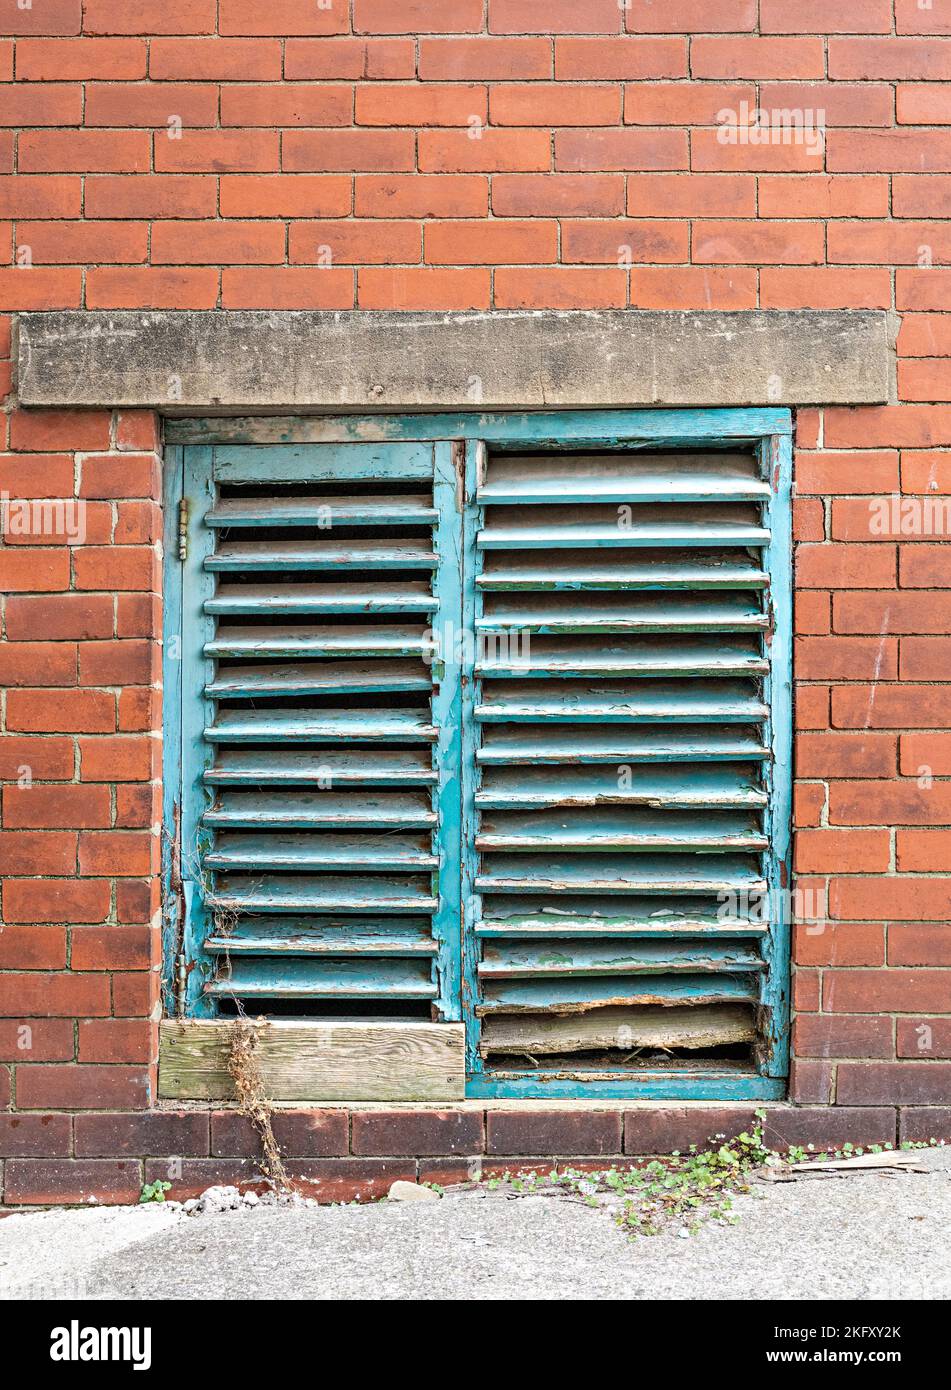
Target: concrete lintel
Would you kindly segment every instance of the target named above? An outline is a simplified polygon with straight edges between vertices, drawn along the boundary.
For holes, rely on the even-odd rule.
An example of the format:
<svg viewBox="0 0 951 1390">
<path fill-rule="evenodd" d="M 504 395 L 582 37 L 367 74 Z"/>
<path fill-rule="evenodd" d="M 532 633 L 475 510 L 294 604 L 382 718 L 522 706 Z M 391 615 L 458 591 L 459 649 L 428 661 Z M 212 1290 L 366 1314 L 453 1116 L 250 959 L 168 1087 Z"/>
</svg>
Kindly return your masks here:
<svg viewBox="0 0 951 1390">
<path fill-rule="evenodd" d="M 157 408 L 167 414 L 289 411 L 516 409 L 660 406 L 732 406 L 884 403 L 888 400 L 894 362 L 887 315 L 880 311 L 647 312 L 636 311 L 348 312 L 215 312 L 73 311 L 23 314 L 18 324 L 19 400 L 25 406 Z"/>
</svg>

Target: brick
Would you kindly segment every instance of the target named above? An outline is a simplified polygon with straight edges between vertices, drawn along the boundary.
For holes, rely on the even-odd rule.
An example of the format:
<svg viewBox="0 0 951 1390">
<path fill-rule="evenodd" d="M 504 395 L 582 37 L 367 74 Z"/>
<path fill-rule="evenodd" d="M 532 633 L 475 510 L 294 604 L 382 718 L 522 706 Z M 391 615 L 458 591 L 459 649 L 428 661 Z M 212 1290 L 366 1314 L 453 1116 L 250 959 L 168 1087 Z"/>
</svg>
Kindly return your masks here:
<svg viewBox="0 0 951 1390">
<path fill-rule="evenodd" d="M 596 85 L 571 87 L 571 103 L 566 109 L 564 84 L 534 82 L 523 86 L 512 84 L 491 87 L 489 97 L 490 120 L 494 126 L 578 126 L 617 125 L 621 119 L 622 97 L 619 86 Z"/>
<path fill-rule="evenodd" d="M 948 670 L 948 662 L 951 655 L 951 639 L 935 637 L 908 637 L 902 640 L 900 671 L 901 679 L 910 681 L 919 680 L 929 681 L 946 679 Z"/>
<path fill-rule="evenodd" d="M 11 498 L 47 498 L 64 497 L 73 492 L 74 465 L 72 457 L 67 455 L 43 454 L 28 457 L 12 454 L 0 454 L 0 491 L 7 493 Z"/>
<path fill-rule="evenodd" d="M 829 725 L 829 686 L 814 686 L 801 684 L 795 692 L 795 728 L 800 729 L 826 729 Z"/>
<path fill-rule="evenodd" d="M 405 0 L 396 8 L 387 0 L 353 0 L 353 29 L 355 33 L 409 34 L 422 33 L 453 33 L 476 32 L 483 28 L 483 0 Z"/>
<path fill-rule="evenodd" d="M 756 182 L 753 177 L 729 174 L 670 174 L 657 173 L 629 175 L 627 213 L 641 217 L 752 217 L 756 215 Z"/>
<path fill-rule="evenodd" d="M 542 38 L 508 38 L 487 36 L 470 38 L 419 38 L 418 76 L 423 80 L 519 80 L 550 77 L 552 73 L 552 53 L 551 40 Z"/>
<path fill-rule="evenodd" d="M 142 1184 L 141 1165 L 137 1159 L 76 1160 L 53 1158 L 10 1158 L 5 1166 L 4 1201 L 10 1205 L 87 1205 L 91 1202 L 106 1204 L 135 1204 L 138 1200 Z"/>
<path fill-rule="evenodd" d="M 64 686 L 75 683 L 76 671 L 76 649 L 73 644 L 42 642 L 25 642 L 17 644 L 8 643 L 0 646 L 0 683 L 9 687 L 20 686 Z"/>
<path fill-rule="evenodd" d="M 555 77 L 559 80 L 634 80 L 687 77 L 687 45 L 684 36 L 658 38 L 648 37 L 606 38 L 555 38 Z"/>
<path fill-rule="evenodd" d="M 126 1113 L 82 1114 L 75 1117 L 75 1151 L 78 1158 L 110 1157 L 120 1155 L 144 1156 L 205 1157 L 209 1152 L 209 1114 L 195 1111 L 159 1111 L 144 1113 Z"/>
<path fill-rule="evenodd" d="M 152 962 L 152 947 L 151 930 L 147 924 L 124 926 L 111 925 L 103 927 L 75 927 L 72 932 L 71 967 L 76 971 L 148 969 Z"/>
<path fill-rule="evenodd" d="M 17 43 L 17 81 L 58 81 L 79 80 L 134 81 L 146 78 L 147 50 L 144 40 L 137 38 L 106 38 L 85 37 L 60 39 L 28 38 Z"/>
<path fill-rule="evenodd" d="M 267 37 L 274 34 L 323 35 L 337 34 L 349 31 L 349 17 L 346 5 L 334 4 L 327 6 L 304 4 L 299 0 L 271 0 L 265 9 L 255 0 L 219 0 L 218 30 L 221 35 L 253 35 Z"/>
<path fill-rule="evenodd" d="M 386 1196 L 392 1183 L 398 1180 L 416 1182 L 416 1163 L 411 1159 L 340 1158 L 289 1160 L 285 1167 L 296 1191 L 321 1203 L 364 1202 L 376 1200 Z M 215 1159 L 186 1159 L 175 1173 L 173 1194 L 178 1200 L 200 1195 L 209 1185 L 231 1184 L 263 1190 L 265 1186 L 258 1165 L 249 1159 L 219 1158 Z M 152 1159 L 146 1165 L 146 1180 L 166 1177 L 169 1171 L 167 1161 Z"/>
<path fill-rule="evenodd" d="M 906 79 L 947 80 L 951 73 L 951 45 L 925 38 L 901 37 L 834 38 L 828 42 L 828 76 L 833 79 L 884 80 Z"/>
<path fill-rule="evenodd" d="M 637 83 L 626 85 L 624 95 L 624 121 L 629 124 L 703 126 L 718 124 L 718 117 L 723 110 L 738 110 L 744 103 L 751 109 L 756 107 L 755 88 L 750 84 L 739 86 L 708 83 Z"/>
<path fill-rule="evenodd" d="M 77 549 L 74 555 L 74 581 L 77 589 L 113 591 L 155 590 L 158 586 L 157 557 L 153 549 L 145 546 L 116 548 L 112 547 L 85 546 Z"/>
<path fill-rule="evenodd" d="M 951 622 L 951 591 L 929 593 L 927 598 L 920 593 L 887 593 L 880 591 L 858 591 L 846 594 L 837 594 L 834 598 L 834 625 L 837 632 L 858 633 L 862 632 L 919 633 L 943 633 Z"/>
<path fill-rule="evenodd" d="M 123 1063 L 147 1065 L 153 1061 L 157 1049 L 155 1045 L 155 1025 L 147 1020 L 109 1019 L 80 1021 L 78 1029 L 79 1044 L 78 1059 L 79 1063 Z"/>
<path fill-rule="evenodd" d="M 0 1015 L 19 1019 L 25 1015 L 40 1018 L 73 1018 L 77 1016 L 108 1016 L 110 1009 L 109 977 L 105 975 L 73 975 L 68 973 L 8 972 L 0 976 Z M 6 897 L 11 885 L 9 881 L 4 887 L 4 905 L 6 913 Z"/>
<path fill-rule="evenodd" d="M 619 33 L 622 27 L 621 8 L 610 0 L 591 0 L 581 9 L 571 0 L 550 0 L 542 13 L 532 0 L 488 0 L 488 28 L 491 33 L 516 34 L 536 32 L 556 34 L 569 33 Z M 382 0 L 362 0 L 362 2 L 380 4 Z"/>
<path fill-rule="evenodd" d="M 15 127 L 52 127 L 78 125 L 82 123 L 83 109 L 83 90 L 80 84 L 58 84 L 48 83 L 32 87 L 22 83 L 0 85 L 0 125 Z"/>
<path fill-rule="evenodd" d="M 794 631 L 798 634 L 824 634 L 830 632 L 831 600 L 828 594 L 804 592 L 795 596 Z"/>
<path fill-rule="evenodd" d="M 951 911 L 951 879 L 929 878 L 911 881 L 899 878 L 877 879 L 856 879 L 833 879 L 830 885 L 830 912 L 833 917 L 849 920 L 859 920 L 884 917 L 896 920 L 945 920 Z"/>
<path fill-rule="evenodd" d="M 421 260 L 422 235 L 419 225 L 411 220 L 359 222 L 351 219 L 338 222 L 308 222 L 291 224 L 289 240 L 289 260 L 294 263 L 328 264 L 417 263 Z"/>
<path fill-rule="evenodd" d="M 912 825 L 951 824 L 951 784 L 940 782 L 924 785 L 909 781 L 837 783 L 830 787 L 830 824 L 857 825 L 868 824 L 869 810 L 874 806 L 878 823 Z"/>
<path fill-rule="evenodd" d="M 280 137 L 278 131 L 268 130 L 230 130 L 193 131 L 182 141 L 159 140 L 155 148 L 155 172 L 266 172 L 277 171 L 280 166 Z M 311 137 L 299 132 L 289 132 L 285 139 L 285 147 L 293 141 Z M 340 135 L 340 132 L 325 132 L 316 137 L 317 141 Z M 291 163 L 288 167 L 319 167 Z"/>
<path fill-rule="evenodd" d="M 918 401 L 939 401 L 951 398 L 948 379 L 948 364 L 944 359 L 937 358 L 930 360 L 920 360 L 913 362 L 898 362 L 898 392 L 901 400 Z"/>
<path fill-rule="evenodd" d="M 70 1115 L 0 1114 L 0 1157 L 8 1158 L 29 1157 L 66 1157 L 70 1154 L 71 1122 Z"/>
<path fill-rule="evenodd" d="M 619 269 L 598 269 L 587 267 L 552 267 L 527 270 L 501 268 L 495 271 L 495 308 L 623 308 L 627 298 L 626 272 Z"/>
<path fill-rule="evenodd" d="M 0 844 L 5 873 L 9 875 L 68 874 L 74 871 L 76 862 L 76 836 L 71 833 L 49 833 L 6 829 L 0 831 Z M 4 945 L 0 935 L 0 949 Z"/>
<path fill-rule="evenodd" d="M 763 218 L 817 217 L 821 218 L 854 217 L 887 217 L 889 210 L 889 181 L 885 176 L 857 175 L 791 174 L 777 175 L 764 174 L 758 180 L 759 212 Z"/>
<path fill-rule="evenodd" d="M 826 165 L 830 173 L 863 171 L 924 173 L 951 170 L 951 131 L 924 130 L 919 128 L 899 128 L 888 131 L 830 130 L 827 135 Z"/>
<path fill-rule="evenodd" d="M 866 34 L 891 32 L 892 0 L 831 0 L 799 0 L 795 7 L 791 7 L 782 0 L 761 0 L 759 22 L 760 32 L 782 34 L 845 33 Z"/>
<path fill-rule="evenodd" d="M 766 264 L 771 263 L 800 264 L 817 263 L 823 259 L 823 226 L 818 223 L 790 222 L 763 223 L 711 221 L 695 224 L 693 233 L 692 258 L 697 263 L 747 263 Z"/>
<path fill-rule="evenodd" d="M 18 139 L 18 167 L 25 173 L 64 172 L 142 172 L 148 170 L 150 161 L 150 136 L 144 131 L 57 130 L 53 131 L 23 131 Z"/>
<path fill-rule="evenodd" d="M 19 223 L 17 230 L 17 253 L 28 247 L 34 264 L 85 264 L 90 261 L 122 263 L 143 263 L 148 257 L 148 230 L 146 225 L 123 222 L 75 223 L 58 221 L 45 223 Z"/>
<path fill-rule="evenodd" d="M 120 177 L 108 176 L 89 176 L 85 182 L 85 216 L 90 219 L 111 218 L 143 218 L 147 219 L 180 218 L 202 219 L 214 217 L 216 208 L 216 183 L 214 178 L 188 175 L 125 175 Z M 231 215 L 222 206 L 223 215 Z"/>
<path fill-rule="evenodd" d="M 902 586 L 906 588 L 917 588 L 936 589 L 951 583 L 951 550 L 945 542 L 935 545 L 916 544 L 901 547 L 899 551 L 900 574 Z"/>
<path fill-rule="evenodd" d="M 65 589 L 69 582 L 69 553 L 64 550 L 45 552 L 31 549 L 13 550 L 9 548 L 0 553 L 0 589 L 9 592 L 33 590 L 47 592 Z"/>
<path fill-rule="evenodd" d="M 285 41 L 284 77 L 288 80 L 335 78 L 354 78 L 362 81 L 413 78 L 416 74 L 415 45 L 412 39 L 397 38 L 364 40 L 357 38 L 324 37 L 319 39 L 290 38 Z"/>
<path fill-rule="evenodd" d="M 353 272 L 345 269 L 288 267 L 271 269 L 224 269 L 222 276 L 222 305 L 225 309 L 264 308 L 297 310 L 327 308 L 352 308 L 354 299 Z"/>
<path fill-rule="evenodd" d="M 66 929 L 59 926 L 13 926 L 6 924 L 0 936 L 0 968 L 29 970 L 62 969 L 66 967 Z M 17 872 L 12 868 L 6 868 L 7 873 Z M 55 868 L 51 867 L 50 872 L 56 872 Z"/>
<path fill-rule="evenodd" d="M 890 856 L 890 836 L 887 830 L 849 831 L 817 829 L 798 831 L 795 842 L 795 867 L 797 871 L 814 873 L 833 872 L 886 872 L 889 866 Z M 799 775 L 819 775 L 801 772 Z"/>
<path fill-rule="evenodd" d="M 372 126 L 466 126 L 475 123 L 485 125 L 487 118 L 487 97 L 485 87 L 471 84 L 414 84 L 389 84 L 383 87 L 357 86 L 355 94 L 355 124 Z M 501 123 L 494 116 L 493 123 Z M 312 120 L 305 124 L 319 124 Z"/>
<path fill-rule="evenodd" d="M 112 875 L 133 877 L 145 875 L 154 870 L 155 848 L 151 835 L 128 832 L 110 833 L 81 833 L 79 843 L 79 872 L 83 875 Z"/>
<path fill-rule="evenodd" d="M 700 0 L 666 0 L 661 9 L 651 0 L 628 0 L 624 8 L 627 29 L 638 33 L 651 32 L 728 32 L 753 31 L 757 26 L 757 6 L 754 0 L 724 0 L 712 8 Z"/>
<path fill-rule="evenodd" d="M 78 308 L 81 302 L 81 271 L 77 269 L 57 269 L 34 266 L 28 270 L 20 267 L 9 269 L 0 269 L 0 300 L 8 310 L 39 311 Z M 7 395 L 8 385 L 2 394 Z"/>
<path fill-rule="evenodd" d="M 686 261 L 689 257 L 688 230 L 683 222 L 633 221 L 616 220 L 606 221 L 586 219 L 581 221 L 566 220 L 562 222 L 562 258 L 565 262 L 621 264 L 650 262 L 654 263 Z"/>
<path fill-rule="evenodd" d="M 920 313 L 903 315 L 898 341 L 899 357 L 951 356 L 951 315 L 938 313 L 934 314 Z M 908 492 L 921 489 L 908 488 Z"/>
<path fill-rule="evenodd" d="M 28 774 L 32 779 L 45 781 L 72 780 L 74 758 L 72 741 L 66 738 L 26 738 L 8 734 L 0 737 L 0 780 L 17 780 Z"/>
<path fill-rule="evenodd" d="M 455 269 L 416 267 L 393 269 L 381 267 L 372 267 L 359 270 L 358 283 L 359 308 L 372 309 L 464 309 L 489 307 L 490 287 L 489 272 L 483 268 Z"/>
<path fill-rule="evenodd" d="M 87 273 L 86 306 L 91 309 L 117 308 L 178 309 L 190 308 L 195 309 L 215 307 L 218 295 L 218 272 L 210 269 L 185 269 L 137 268 L 125 269 L 90 269 Z"/>
<path fill-rule="evenodd" d="M 488 1109 L 486 1114 L 487 1130 L 486 1152 L 490 1155 L 583 1155 L 616 1154 L 621 1152 L 621 1112 L 589 1110 L 579 1111 L 548 1109 L 540 1110 L 506 1111 Z"/>
<path fill-rule="evenodd" d="M 901 264 L 920 265 L 924 247 L 928 248 L 935 259 L 946 260 L 951 256 L 951 236 L 942 223 L 915 221 L 889 222 L 841 220 L 828 227 L 828 254 L 830 262 L 851 263 L 879 263 L 885 265 Z"/>
<path fill-rule="evenodd" d="M 861 494 L 897 491 L 899 484 L 897 451 L 888 451 L 824 454 L 798 453 L 795 462 L 796 491 L 798 495 Z M 870 557 L 875 555 L 875 549 L 867 547 L 866 552 Z M 840 552 L 852 548 L 836 547 Z M 861 557 L 856 557 L 855 564 L 859 565 Z"/>
<path fill-rule="evenodd" d="M 899 1120 L 899 1138 L 901 1142 L 928 1142 L 932 1139 L 951 1139 L 951 1107 L 936 1108 L 900 1108 L 898 1112 Z"/>
<path fill-rule="evenodd" d="M 52 597 L 27 596 L 9 597 L 6 606 L 7 636 L 10 641 L 27 641 L 41 633 L 51 639 L 83 639 L 109 637 L 113 628 L 113 600 L 107 595 L 84 595 L 63 593 Z"/>
<path fill-rule="evenodd" d="M 799 1057 L 840 1058 L 890 1058 L 894 1056 L 893 1026 L 890 1018 L 871 1015 L 845 1015 L 837 1016 L 812 1014 L 799 1016 L 794 1022 L 793 1035 L 793 1052 Z"/>
<path fill-rule="evenodd" d="M 951 273 L 942 268 L 933 267 L 921 270 L 897 270 L 896 275 L 896 308 L 903 310 L 951 310 Z"/>
<path fill-rule="evenodd" d="M 521 263 L 532 264 L 555 261 L 558 254 L 558 231 L 556 223 L 537 220 L 527 221 L 461 221 L 445 220 L 427 225 L 425 231 L 424 258 L 427 263 L 452 265 Z"/>
<path fill-rule="evenodd" d="M 598 129 L 560 130 L 555 133 L 555 168 L 559 171 L 591 171 L 629 170 L 633 171 L 686 169 L 688 165 L 686 131 L 680 130 L 629 127 L 622 129 Z"/>
<path fill-rule="evenodd" d="M 126 453 L 120 457 L 113 455 L 84 457 L 80 466 L 79 496 L 86 498 L 102 498 L 113 499 L 135 497 L 158 497 L 160 489 L 158 460 L 154 454 L 135 455 Z"/>
<path fill-rule="evenodd" d="M 845 1062 L 839 1065 L 837 1079 L 837 1102 L 846 1105 L 870 1105 L 889 1104 L 920 1105 L 939 1104 L 947 1099 L 951 1085 L 951 1064 L 936 1061 L 926 1062 L 877 1062 L 873 1063 Z"/>
<path fill-rule="evenodd" d="M 732 1138 L 750 1128 L 755 1123 L 754 1106 L 704 1106 L 673 1107 L 652 1105 L 624 1111 L 624 1154 L 647 1155 L 686 1152 L 692 1146 L 702 1149 L 721 1137 Z"/>
<path fill-rule="evenodd" d="M 74 450 L 91 450 L 108 448 L 111 422 L 108 413 L 64 410 L 33 410 L 13 413 L 10 425 L 10 447 L 17 450 L 42 451 L 59 449 Z"/>
<path fill-rule="evenodd" d="M 74 829 L 89 827 L 108 826 L 111 821 L 111 800 L 107 787 L 49 786 L 35 784 L 28 788 L 6 786 L 3 790 L 3 811 L 4 825 L 8 828 L 24 827 L 51 828 L 63 827 Z"/>
<path fill-rule="evenodd" d="M 479 175 L 410 174 L 404 175 L 369 175 L 357 175 L 354 181 L 354 213 L 359 218 L 423 218 L 483 216 L 488 212 L 488 179 Z M 494 201 L 499 199 L 499 179 L 494 184 Z M 349 211 L 349 179 L 347 180 L 347 206 L 336 211 Z M 319 215 L 319 211 L 300 215 Z M 515 179 L 522 176 L 498 176 Z M 525 215 L 536 215 L 533 211 L 526 211 Z"/>
<path fill-rule="evenodd" d="M 352 1146 L 354 1154 L 377 1155 L 435 1156 L 465 1154 L 481 1154 L 484 1149 L 484 1119 L 482 1111 L 393 1110 L 355 1111 L 352 1116 Z"/>
<path fill-rule="evenodd" d="M 274 1136 L 284 1158 L 319 1158 L 347 1155 L 349 1148 L 349 1119 L 347 1111 L 342 1109 L 277 1111 L 272 1118 Z M 214 1111 L 211 1116 L 211 1156 L 260 1159 L 263 1153 L 259 1136 L 247 1117 L 233 1111 Z M 386 1154 L 397 1154 L 400 1150 L 388 1150 Z"/>
<path fill-rule="evenodd" d="M 825 75 L 825 58 L 823 42 L 820 38 L 780 38 L 731 35 L 727 37 L 694 37 L 691 44 L 691 75 L 695 78 L 748 78 L 799 79 L 820 78 Z"/>
<path fill-rule="evenodd" d="M 909 734 L 901 734 L 900 743 L 900 770 L 903 775 L 917 776 L 923 766 L 929 768 L 932 775 L 940 776 L 951 774 L 951 735 L 938 733 L 930 734 Z"/>
<path fill-rule="evenodd" d="M 761 307 L 779 309 L 832 309 L 891 308 L 891 273 L 886 269 L 843 269 L 821 266 L 802 269 L 776 266 L 763 268 L 760 276 L 761 292 Z"/>
<path fill-rule="evenodd" d="M 349 214 L 351 204 L 350 177 L 335 176 L 278 174 L 274 175 L 224 175 L 220 181 L 221 214 L 226 218 L 271 216 L 292 217 L 323 217 Z"/>
<path fill-rule="evenodd" d="M 348 126 L 352 123 L 353 93 L 349 86 L 291 84 L 286 86 L 241 84 L 237 86 L 221 88 L 221 126 L 260 127 L 333 127 Z"/>
<path fill-rule="evenodd" d="M 83 25 L 82 0 L 43 0 L 39 5 L 23 7 L 16 5 L 9 5 L 3 19 L 5 32 L 11 35 L 78 35 Z"/>
<path fill-rule="evenodd" d="M 241 38 L 153 38 L 150 43 L 149 72 L 152 80 L 191 81 L 250 81 L 279 82 L 282 74 L 281 45 L 279 39 Z"/>
<path fill-rule="evenodd" d="M 893 638 L 871 639 L 856 637 L 803 637 L 796 640 L 796 659 L 799 678 L 807 680 L 842 679 L 860 680 L 864 679 L 891 680 L 897 677 L 897 640 Z"/>
<path fill-rule="evenodd" d="M 906 451 L 901 455 L 901 479 L 902 491 L 924 493 L 937 492 L 943 497 L 951 494 L 951 453 L 939 453 L 928 450 L 918 453 Z M 927 566 L 938 562 L 938 557 L 947 553 L 948 546 L 944 542 L 939 545 L 906 545 L 901 548 L 901 561 L 911 567 L 910 574 L 919 560 Z M 934 584 L 933 588 L 941 588 L 941 584 Z"/>
<path fill-rule="evenodd" d="M 148 780 L 153 770 L 155 741 L 149 738 L 132 736 L 81 738 L 79 742 L 80 762 L 80 775 L 83 781 L 141 781 Z"/>
<path fill-rule="evenodd" d="M 285 228 L 281 221 L 235 221 L 215 222 L 196 226 L 187 221 L 158 223 L 152 230 L 151 257 L 153 264 L 191 265 L 200 264 L 281 264 L 285 258 Z"/>
<path fill-rule="evenodd" d="M 951 1020 L 946 1016 L 938 1018 L 898 1018 L 897 1023 L 897 1039 L 896 1050 L 898 1058 L 948 1060 L 951 1056 Z"/>
<path fill-rule="evenodd" d="M 216 0 L 164 0 L 160 12 L 156 12 L 151 0 L 124 0 L 118 11 L 113 0 L 84 0 L 83 33 L 106 35 L 125 34 L 150 36 L 157 34 L 209 34 L 214 32 L 216 21 Z"/>
<path fill-rule="evenodd" d="M 815 1108 L 799 1106 L 768 1107 L 764 1131 L 765 1143 L 777 1149 L 811 1144 L 818 1150 L 841 1146 L 847 1143 L 868 1145 L 894 1143 L 896 1139 L 895 1127 L 896 1123 L 895 1110 L 890 1106 L 869 1110 L 845 1108 L 837 1096 L 838 1105 Z"/>
<path fill-rule="evenodd" d="M 903 84 L 896 89 L 896 112 L 898 124 L 910 124 L 933 125 L 951 123 L 951 101 L 946 89 L 931 83 L 923 84 Z"/>
<path fill-rule="evenodd" d="M 435 173 L 547 171 L 550 166 L 550 136 L 546 130 L 510 129 L 486 129 L 478 140 L 472 140 L 467 132 L 428 129 L 419 132 L 419 171 Z M 405 167 L 413 167 L 411 160 Z"/>
<path fill-rule="evenodd" d="M 16 174 L 12 175 L 0 175 L 0 217 L 78 217 L 82 207 L 82 179 L 63 174 Z"/>
<path fill-rule="evenodd" d="M 218 122 L 218 89 L 210 84 L 141 85 L 130 90 L 127 84 L 86 84 L 85 122 L 86 126 L 156 128 L 157 138 L 186 138 L 190 129 L 216 126 Z"/>
<path fill-rule="evenodd" d="M 896 175 L 892 180 L 892 209 L 894 217 L 946 217 L 951 215 L 951 175 L 928 176 L 924 175 Z"/>
<path fill-rule="evenodd" d="M 353 129 L 349 130 L 328 130 L 317 132 L 294 130 L 286 132 L 283 137 L 282 168 L 289 172 L 378 171 L 404 171 L 413 169 L 415 162 L 414 134 L 406 130 Z M 420 133 L 421 147 L 424 139 L 433 135 L 432 130 Z M 235 132 L 241 143 L 246 138 L 246 131 Z M 478 145 L 481 141 L 469 141 L 467 135 L 461 135 L 467 143 Z M 428 167 L 423 164 L 421 148 L 420 168 Z"/>
<path fill-rule="evenodd" d="M 743 309 L 756 307 L 756 270 L 743 268 L 729 269 L 687 266 L 670 268 L 635 266 L 631 274 L 631 307 L 655 309 L 704 309 L 714 302 L 722 309 Z"/>
<path fill-rule="evenodd" d="M 885 927 L 879 923 L 832 923 L 820 920 L 824 912 L 824 892 L 820 888 L 818 897 L 805 897 L 804 907 L 815 920 L 796 923 L 794 929 L 794 949 L 793 958 L 798 966 L 882 966 L 885 962 Z M 842 865 L 843 870 L 848 871 L 848 865 Z"/>
<path fill-rule="evenodd" d="M 790 1061 L 788 1094 L 791 1101 L 798 1105 L 819 1105 L 828 1106 L 832 1101 L 834 1081 L 834 1073 L 832 1065 L 826 1061 L 803 1059 L 794 1056 Z"/>
<path fill-rule="evenodd" d="M 951 942 L 946 924 L 920 926 L 915 924 L 898 924 L 890 925 L 888 947 L 890 965 L 941 966 L 951 965 Z M 897 836 L 943 835 L 947 837 L 948 831 L 918 832 L 899 832 Z"/>
</svg>

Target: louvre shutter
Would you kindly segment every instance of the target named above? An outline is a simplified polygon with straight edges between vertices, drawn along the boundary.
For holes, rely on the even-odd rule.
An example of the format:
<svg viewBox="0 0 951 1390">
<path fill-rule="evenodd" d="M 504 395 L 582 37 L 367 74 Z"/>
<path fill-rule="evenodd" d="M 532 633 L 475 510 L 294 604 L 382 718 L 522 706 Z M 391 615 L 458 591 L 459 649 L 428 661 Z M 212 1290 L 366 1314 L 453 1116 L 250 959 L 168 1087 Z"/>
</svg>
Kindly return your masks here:
<svg viewBox="0 0 951 1390">
<path fill-rule="evenodd" d="M 777 867 L 772 815 L 773 731 L 769 570 L 772 495 L 768 451 L 747 453 L 476 453 L 469 474 L 471 511 L 467 549 L 477 646 L 466 711 L 469 769 L 466 813 L 475 853 L 470 856 L 466 948 L 471 1012 L 470 1069 L 500 1086 L 526 1081 L 594 1080 L 675 1067 L 697 1070 L 778 1073 L 780 1044 L 764 1003 L 776 996 L 782 926 L 770 922 Z"/>
<path fill-rule="evenodd" d="M 186 452 L 185 491 L 189 509 L 187 569 L 184 578 L 183 669 L 183 875 L 190 906 L 190 937 L 204 947 L 188 987 L 191 1013 L 247 1012 L 452 1019 L 459 1015 L 459 674 L 453 653 L 438 651 L 433 632 L 461 623 L 457 478 L 449 444 L 352 444 L 335 446 L 194 449 Z"/>
</svg>

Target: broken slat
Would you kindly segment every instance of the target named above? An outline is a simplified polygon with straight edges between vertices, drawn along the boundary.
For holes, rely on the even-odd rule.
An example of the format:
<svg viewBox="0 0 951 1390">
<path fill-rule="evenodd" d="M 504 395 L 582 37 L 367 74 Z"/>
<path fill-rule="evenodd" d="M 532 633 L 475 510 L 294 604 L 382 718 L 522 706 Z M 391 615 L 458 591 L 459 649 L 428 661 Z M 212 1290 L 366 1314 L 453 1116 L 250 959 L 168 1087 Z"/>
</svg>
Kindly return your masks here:
<svg viewBox="0 0 951 1390">
<path fill-rule="evenodd" d="M 681 1005 L 708 1006 L 722 1003 L 757 1002 L 759 981 L 755 975 L 706 974 L 700 975 L 685 974 L 676 976 L 651 975 L 580 978 L 498 980 L 486 981 L 478 1015 L 541 1013 L 565 1014 L 582 1013 L 610 1006 Z"/>
<path fill-rule="evenodd" d="M 527 943 L 504 941 L 486 941 L 478 973 L 483 979 L 533 978 L 538 980 L 555 977 L 638 974 L 711 973 L 741 971 L 761 972 L 765 964 L 753 945 L 727 940 L 692 941 L 688 940 L 640 941 L 634 944 L 609 939 L 579 943 L 540 940 Z"/>
<path fill-rule="evenodd" d="M 751 1008 L 725 1004 L 714 1008 L 602 1008 L 587 1014 L 490 1016 L 484 1020 L 479 1051 L 484 1058 L 500 1054 L 520 1054 L 543 1056 L 605 1050 L 680 1049 L 696 1051 L 755 1042 L 756 1033 Z"/>
</svg>

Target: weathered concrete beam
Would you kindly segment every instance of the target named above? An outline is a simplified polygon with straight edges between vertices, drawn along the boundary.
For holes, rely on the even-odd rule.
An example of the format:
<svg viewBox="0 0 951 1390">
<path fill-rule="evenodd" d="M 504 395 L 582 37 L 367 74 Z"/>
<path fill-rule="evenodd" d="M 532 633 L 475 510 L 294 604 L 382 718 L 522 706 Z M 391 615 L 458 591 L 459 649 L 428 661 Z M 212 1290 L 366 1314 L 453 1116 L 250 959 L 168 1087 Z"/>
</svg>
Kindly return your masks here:
<svg viewBox="0 0 951 1390">
<path fill-rule="evenodd" d="M 25 314 L 19 320 L 19 399 L 24 405 L 153 407 L 168 413 L 396 409 L 518 409 L 656 406 L 729 406 L 881 403 L 888 400 L 893 367 L 888 321 L 884 312 L 745 311 L 741 312 L 555 311 L 521 312 L 68 312 Z"/>
</svg>

